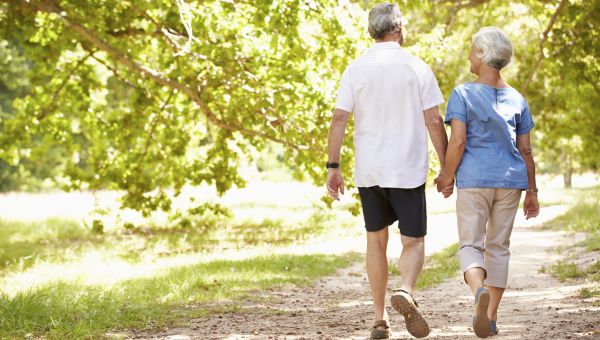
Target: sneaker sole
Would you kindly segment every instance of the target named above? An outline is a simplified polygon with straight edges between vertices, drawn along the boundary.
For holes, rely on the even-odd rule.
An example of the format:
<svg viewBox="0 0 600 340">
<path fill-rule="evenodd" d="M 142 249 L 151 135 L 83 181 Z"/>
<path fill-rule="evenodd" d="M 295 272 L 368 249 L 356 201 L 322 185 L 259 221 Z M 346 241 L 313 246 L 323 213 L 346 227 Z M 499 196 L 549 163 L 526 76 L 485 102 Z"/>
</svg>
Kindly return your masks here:
<svg viewBox="0 0 600 340">
<path fill-rule="evenodd" d="M 488 292 L 484 292 L 479 295 L 479 297 L 476 308 L 476 314 L 473 323 L 473 328 L 476 335 L 481 338 L 487 338 L 490 334 L 490 327 L 489 320 L 487 314 L 488 307 L 490 299 L 490 296 Z"/>
<path fill-rule="evenodd" d="M 393 295 L 391 298 L 391 302 L 392 306 L 395 310 L 403 315 L 405 319 L 407 329 L 410 334 L 417 338 L 421 338 L 425 337 L 429 334 L 430 330 L 427 322 L 418 308 L 412 303 L 403 295 Z"/>
</svg>

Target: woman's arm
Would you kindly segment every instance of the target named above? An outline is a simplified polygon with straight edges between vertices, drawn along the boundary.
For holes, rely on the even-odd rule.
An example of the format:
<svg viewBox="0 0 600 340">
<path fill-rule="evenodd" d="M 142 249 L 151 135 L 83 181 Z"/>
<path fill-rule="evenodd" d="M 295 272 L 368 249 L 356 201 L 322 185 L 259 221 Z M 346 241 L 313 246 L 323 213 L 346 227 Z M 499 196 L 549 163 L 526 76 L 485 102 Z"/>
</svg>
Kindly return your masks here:
<svg viewBox="0 0 600 340">
<path fill-rule="evenodd" d="M 532 155 L 532 151 L 530 143 L 530 133 L 521 135 L 517 135 L 517 147 L 526 164 L 528 183 L 528 189 L 526 192 L 525 200 L 523 205 L 524 213 L 527 219 L 538 216 L 539 212 L 539 203 L 537 197 L 537 189 L 535 175 L 535 163 Z"/>
<path fill-rule="evenodd" d="M 457 119 L 452 119 L 451 124 L 451 134 L 445 158 L 445 163 L 439 177 L 435 180 L 438 192 L 442 192 L 449 186 L 453 184 L 456 171 L 461 161 L 466 144 L 466 123 Z M 450 196 L 445 193 L 445 197 Z"/>
</svg>

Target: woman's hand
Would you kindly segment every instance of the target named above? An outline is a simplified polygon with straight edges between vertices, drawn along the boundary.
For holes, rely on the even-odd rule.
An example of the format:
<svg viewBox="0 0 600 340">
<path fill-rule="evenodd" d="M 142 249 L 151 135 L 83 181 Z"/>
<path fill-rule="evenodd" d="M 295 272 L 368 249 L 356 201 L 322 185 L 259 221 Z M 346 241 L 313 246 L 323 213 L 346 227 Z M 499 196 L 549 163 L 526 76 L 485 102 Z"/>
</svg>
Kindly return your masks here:
<svg viewBox="0 0 600 340">
<path fill-rule="evenodd" d="M 434 182 L 437 186 L 437 191 L 442 193 L 444 197 L 445 198 L 446 198 L 452 195 L 454 186 L 454 178 L 452 177 L 447 176 L 442 172 L 434 181 Z"/>
<path fill-rule="evenodd" d="M 523 206 L 524 214 L 526 216 L 526 220 L 527 219 L 539 216 L 539 205 L 537 195 L 537 193 L 530 192 L 526 192 L 526 194 Z"/>
</svg>

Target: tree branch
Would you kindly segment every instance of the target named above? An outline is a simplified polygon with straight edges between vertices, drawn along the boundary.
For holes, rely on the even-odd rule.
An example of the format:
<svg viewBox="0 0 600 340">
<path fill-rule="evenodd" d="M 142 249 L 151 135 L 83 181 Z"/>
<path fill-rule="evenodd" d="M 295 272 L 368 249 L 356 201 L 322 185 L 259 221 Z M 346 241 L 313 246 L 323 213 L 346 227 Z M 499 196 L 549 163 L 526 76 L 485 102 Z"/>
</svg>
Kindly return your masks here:
<svg viewBox="0 0 600 340">
<path fill-rule="evenodd" d="M 556 21 L 561 11 L 564 7 L 567 4 L 568 0 L 561 0 L 561 1 L 555 12 L 551 18 L 545 30 L 542 35 L 542 39 L 540 40 L 539 51 L 539 55 L 536 62 L 531 70 L 529 75 L 522 89 L 523 93 L 526 94 L 529 86 L 535 74 L 539 68 L 543 59 L 544 59 L 544 54 L 543 47 L 548 38 L 548 35 Z"/>
<path fill-rule="evenodd" d="M 211 111 L 207 104 L 199 96 L 195 89 L 166 77 L 162 73 L 135 61 L 125 54 L 111 46 L 100 38 L 90 30 L 84 27 L 80 24 L 70 19 L 66 13 L 55 5 L 47 0 L 29 3 L 35 10 L 50 13 L 54 13 L 58 15 L 67 27 L 81 36 L 82 38 L 108 54 L 118 62 L 130 69 L 136 72 L 162 86 L 166 86 L 181 92 L 190 98 L 201 110 L 211 123 L 229 131 L 235 132 L 239 132 L 247 136 L 264 138 L 287 146 L 296 149 L 308 149 L 307 146 L 293 144 L 285 140 L 272 136 L 261 131 L 256 131 L 233 124 L 220 119 Z"/>
<path fill-rule="evenodd" d="M 597 81 L 594 81 L 587 76 L 584 68 L 580 68 L 579 70 L 582 78 L 593 87 L 596 92 L 596 94 L 600 96 L 600 88 Z"/>
<path fill-rule="evenodd" d="M 56 102 L 60 93 L 64 88 L 73 75 L 79 68 L 80 66 L 84 64 L 87 59 L 91 56 L 93 56 L 93 52 L 91 50 L 86 56 L 79 60 L 75 66 L 63 80 L 58 88 L 54 92 L 51 100 L 49 105 L 38 115 L 37 119 L 40 121 L 44 119 L 48 114 L 54 110 L 56 106 Z"/>
<path fill-rule="evenodd" d="M 152 125 L 147 137 L 143 151 L 136 163 L 138 163 L 138 170 L 141 166 L 141 164 L 147 154 L 150 145 L 150 141 L 154 139 L 154 133 L 161 114 L 169 103 L 175 92 L 176 91 L 172 89 L 169 93 L 167 98 L 161 106 L 157 115 L 157 116 L 152 123 Z"/>
<path fill-rule="evenodd" d="M 451 3 L 455 5 L 456 5 L 457 10 L 459 9 L 472 7 L 476 7 L 490 1 L 491 0 L 468 0 L 464 1 L 448 0 L 438 0 L 437 3 L 442 4 L 447 4 Z"/>
<path fill-rule="evenodd" d="M 122 81 L 126 84 L 133 88 L 139 89 L 141 88 L 132 83 L 120 74 L 115 68 L 111 66 L 105 61 L 99 58 L 92 54 L 92 58 L 101 64 L 105 67 L 112 72 L 112 74 Z"/>
</svg>

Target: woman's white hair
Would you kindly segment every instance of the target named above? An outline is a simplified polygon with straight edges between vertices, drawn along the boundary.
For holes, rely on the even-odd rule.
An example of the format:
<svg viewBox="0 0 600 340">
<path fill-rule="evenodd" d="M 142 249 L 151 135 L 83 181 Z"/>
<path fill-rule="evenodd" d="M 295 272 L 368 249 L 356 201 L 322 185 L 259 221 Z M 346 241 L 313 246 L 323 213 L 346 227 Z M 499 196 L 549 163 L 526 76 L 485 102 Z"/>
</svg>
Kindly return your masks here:
<svg viewBox="0 0 600 340">
<path fill-rule="evenodd" d="M 477 56 L 481 58 L 483 63 L 499 70 L 503 68 L 510 63 L 513 53 L 513 47 L 507 35 L 500 29 L 496 27 L 483 27 L 473 36 L 473 45 L 478 51 Z"/>
<path fill-rule="evenodd" d="M 370 36 L 374 39 L 380 39 L 384 38 L 386 34 L 394 32 L 397 29 L 401 27 L 405 20 L 397 4 L 387 3 L 383 3 L 375 6 L 369 13 L 369 19 L 368 29 Z"/>
</svg>

